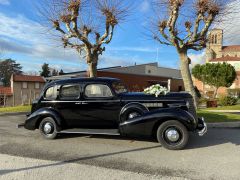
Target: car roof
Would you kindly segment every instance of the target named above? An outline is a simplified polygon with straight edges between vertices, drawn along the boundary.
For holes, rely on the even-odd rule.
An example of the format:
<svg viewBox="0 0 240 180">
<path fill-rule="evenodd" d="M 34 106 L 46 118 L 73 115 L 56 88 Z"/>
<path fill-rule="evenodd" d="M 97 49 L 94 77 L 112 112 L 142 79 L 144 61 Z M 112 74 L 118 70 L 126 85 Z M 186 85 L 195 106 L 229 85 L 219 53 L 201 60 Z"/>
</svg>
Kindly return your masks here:
<svg viewBox="0 0 240 180">
<path fill-rule="evenodd" d="M 60 85 L 72 83 L 81 83 L 85 82 L 98 83 L 100 82 L 109 83 L 111 84 L 113 82 L 120 81 L 120 79 L 114 78 L 105 77 L 93 78 L 88 78 L 82 77 L 84 78 L 74 78 L 59 80 L 51 82 L 46 86 L 56 85 Z"/>
</svg>

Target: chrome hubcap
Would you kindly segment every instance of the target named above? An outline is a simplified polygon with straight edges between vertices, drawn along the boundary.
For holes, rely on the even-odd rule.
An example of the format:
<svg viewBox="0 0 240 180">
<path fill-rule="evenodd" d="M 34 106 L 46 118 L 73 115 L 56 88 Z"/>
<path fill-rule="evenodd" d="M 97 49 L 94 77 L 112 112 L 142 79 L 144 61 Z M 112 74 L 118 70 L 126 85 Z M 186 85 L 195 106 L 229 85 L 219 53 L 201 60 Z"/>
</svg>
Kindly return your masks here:
<svg viewBox="0 0 240 180">
<path fill-rule="evenodd" d="M 52 124 L 48 122 L 44 125 L 44 126 L 43 130 L 45 134 L 50 134 L 52 132 L 53 128 Z"/>
<path fill-rule="evenodd" d="M 179 132 L 175 129 L 171 128 L 171 129 L 166 130 L 165 134 L 166 134 L 167 139 L 172 142 L 174 142 L 178 141 L 180 137 Z"/>
<path fill-rule="evenodd" d="M 140 115 L 136 112 L 132 112 L 134 113 L 130 113 L 128 117 L 130 119 L 134 118 Z"/>
</svg>

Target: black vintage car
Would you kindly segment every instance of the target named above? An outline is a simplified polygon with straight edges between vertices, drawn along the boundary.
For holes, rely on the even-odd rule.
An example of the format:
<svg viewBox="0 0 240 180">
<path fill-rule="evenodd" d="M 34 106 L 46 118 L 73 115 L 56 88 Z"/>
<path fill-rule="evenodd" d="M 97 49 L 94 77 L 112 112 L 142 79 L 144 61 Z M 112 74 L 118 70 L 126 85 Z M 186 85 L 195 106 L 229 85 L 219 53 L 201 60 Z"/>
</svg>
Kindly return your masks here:
<svg viewBox="0 0 240 180">
<path fill-rule="evenodd" d="M 45 86 L 39 99 L 33 102 L 31 112 L 24 124 L 18 125 L 24 127 L 29 130 L 39 129 L 41 134 L 48 139 L 54 139 L 60 133 L 104 134 L 109 135 L 136 136 L 154 136 L 165 148 L 174 150 L 184 148 L 188 141 L 189 131 L 197 131 L 201 137 L 208 130 L 203 119 L 197 118 L 195 110 L 193 106 L 193 100 L 191 95 L 187 93 L 170 93 L 157 97 L 151 95 L 147 95 L 143 93 L 136 93 L 128 92 L 126 88 L 120 80 L 111 78 L 75 78 L 73 79 L 61 80 L 49 83 Z"/>
</svg>

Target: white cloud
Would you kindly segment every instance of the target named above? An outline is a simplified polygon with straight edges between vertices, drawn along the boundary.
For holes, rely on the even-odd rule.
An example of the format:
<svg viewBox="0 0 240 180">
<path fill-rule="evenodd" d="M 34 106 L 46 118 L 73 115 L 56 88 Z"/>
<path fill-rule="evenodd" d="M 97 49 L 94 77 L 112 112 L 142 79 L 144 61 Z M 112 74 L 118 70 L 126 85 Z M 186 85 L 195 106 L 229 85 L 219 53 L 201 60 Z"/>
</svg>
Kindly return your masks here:
<svg viewBox="0 0 240 180">
<path fill-rule="evenodd" d="M 81 59 L 79 55 L 74 50 L 66 49 L 62 48 L 60 42 L 54 41 L 53 37 L 48 34 L 43 32 L 47 32 L 42 25 L 37 22 L 31 20 L 21 15 L 17 15 L 12 17 L 6 15 L 0 12 L 0 24 L 4 24 L 0 30 L 0 48 L 4 49 L 5 53 L 10 53 L 16 55 L 21 55 L 21 57 L 26 57 L 33 60 L 30 63 L 24 60 L 24 58 L 19 62 L 24 66 L 24 70 L 30 71 L 40 69 L 41 63 L 46 62 L 50 64 L 50 65 L 59 69 L 64 69 L 64 71 L 77 71 L 86 69 L 86 65 L 84 59 Z M 125 66 L 133 64 L 135 62 L 141 62 L 140 58 L 133 57 L 129 58 L 129 52 L 136 52 L 153 53 L 157 51 L 156 48 L 148 47 L 113 47 L 109 46 L 107 49 L 109 53 L 105 52 L 100 58 L 99 64 L 99 68 L 103 67 L 118 66 Z"/>
<path fill-rule="evenodd" d="M 28 19 L 21 15 L 17 15 L 16 17 L 9 17 L 2 13 L 0 13 L 0 24 L 2 24 L 1 28 L 0 29 L 0 36 L 7 37 L 5 38 L 13 39 L 24 42 L 25 43 L 31 44 L 36 43 L 42 43 L 47 41 L 46 38 L 48 38 L 44 32 L 45 31 L 43 26 L 36 22 Z"/>
<path fill-rule="evenodd" d="M 10 0 L 0 0 L 0 4 L 3 5 L 10 5 Z"/>
<path fill-rule="evenodd" d="M 145 13 L 149 11 L 150 9 L 150 4 L 149 0 L 144 0 L 140 5 L 140 11 L 143 13 Z"/>
<path fill-rule="evenodd" d="M 198 64 L 204 64 L 206 61 L 205 52 L 204 52 L 197 54 L 193 53 L 189 53 L 188 55 L 191 60 L 191 65 L 190 66 L 191 68 Z"/>
<path fill-rule="evenodd" d="M 109 47 L 108 50 L 119 51 L 123 51 L 138 52 L 147 52 L 151 53 L 153 52 L 157 52 L 157 48 L 145 47 L 131 47 L 127 46 L 125 47 Z"/>
<path fill-rule="evenodd" d="M 240 10 L 239 12 L 240 6 L 240 0 L 236 0 L 232 2 L 227 4 L 226 7 L 225 12 L 223 18 L 222 16 L 219 23 L 215 23 L 214 26 L 216 28 L 220 28 L 224 30 L 224 43 L 228 45 L 235 44 L 240 44 Z"/>
<path fill-rule="evenodd" d="M 73 71 L 86 69 L 86 65 L 84 60 L 80 58 L 76 51 L 62 48 L 60 43 L 53 39 L 46 31 L 42 25 L 37 22 L 31 20 L 21 15 L 17 15 L 13 17 L 8 16 L 0 12 L 0 24 L 5 24 L 0 29 L 0 48 L 4 49 L 5 53 L 12 53 L 16 55 L 22 55 L 27 57 L 27 59 L 32 59 L 31 64 L 27 61 L 22 60 L 20 63 L 22 62 L 24 67 L 27 71 L 31 71 L 31 69 L 39 69 L 40 65 L 44 62 L 46 62 L 53 66 L 59 67 L 59 69 L 63 69 L 66 71 Z M 125 56 L 121 51 L 128 52 L 156 52 L 156 49 L 152 49 L 151 47 L 107 47 L 109 53 L 104 53 L 100 58 L 99 67 L 120 66 L 130 65 L 129 61 L 130 62 L 140 62 L 139 58 Z M 117 52 L 115 56 L 113 56 L 114 52 Z M 117 55 L 120 54 L 121 58 Z"/>
</svg>

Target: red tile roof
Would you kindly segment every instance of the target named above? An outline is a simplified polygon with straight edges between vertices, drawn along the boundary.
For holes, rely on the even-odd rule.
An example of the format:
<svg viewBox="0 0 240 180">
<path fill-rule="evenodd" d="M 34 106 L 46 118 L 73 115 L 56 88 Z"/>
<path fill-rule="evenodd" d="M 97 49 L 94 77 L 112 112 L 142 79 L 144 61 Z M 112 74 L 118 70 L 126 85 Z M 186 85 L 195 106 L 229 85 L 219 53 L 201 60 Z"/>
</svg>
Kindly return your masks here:
<svg viewBox="0 0 240 180">
<path fill-rule="evenodd" d="M 13 75 L 13 81 L 18 82 L 40 82 L 44 83 L 45 81 L 43 77 L 39 76 L 22 75 Z"/>
<path fill-rule="evenodd" d="M 6 87 L 0 86 L 0 95 L 12 95 L 11 87 Z"/>
<path fill-rule="evenodd" d="M 240 45 L 232 45 L 230 46 L 224 46 L 222 47 L 222 51 L 227 52 L 240 52 Z"/>
<path fill-rule="evenodd" d="M 240 57 L 236 57 L 224 56 L 226 57 L 217 58 L 210 60 L 210 62 L 214 62 L 227 61 L 240 61 Z"/>
</svg>

